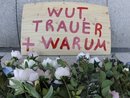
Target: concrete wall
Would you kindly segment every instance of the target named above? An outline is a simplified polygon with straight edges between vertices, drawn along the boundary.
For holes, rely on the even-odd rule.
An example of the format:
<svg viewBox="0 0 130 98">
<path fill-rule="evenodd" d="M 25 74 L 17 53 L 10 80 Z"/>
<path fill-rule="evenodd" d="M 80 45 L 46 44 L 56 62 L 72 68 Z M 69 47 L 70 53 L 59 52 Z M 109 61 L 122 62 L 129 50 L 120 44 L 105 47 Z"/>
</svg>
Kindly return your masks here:
<svg viewBox="0 0 130 98">
<path fill-rule="evenodd" d="M 111 24 L 112 38 L 112 52 L 130 52 L 130 14 L 130 0 L 0 0 L 0 52 L 3 51 L 9 51 L 13 49 L 20 49 L 20 40 L 21 22 L 23 5 L 26 3 L 47 2 L 56 1 L 62 1 L 73 2 L 71 1 L 78 2 L 91 3 L 100 5 L 104 5 L 109 7 L 109 11 Z M 65 57 L 66 59 L 69 57 Z"/>
</svg>

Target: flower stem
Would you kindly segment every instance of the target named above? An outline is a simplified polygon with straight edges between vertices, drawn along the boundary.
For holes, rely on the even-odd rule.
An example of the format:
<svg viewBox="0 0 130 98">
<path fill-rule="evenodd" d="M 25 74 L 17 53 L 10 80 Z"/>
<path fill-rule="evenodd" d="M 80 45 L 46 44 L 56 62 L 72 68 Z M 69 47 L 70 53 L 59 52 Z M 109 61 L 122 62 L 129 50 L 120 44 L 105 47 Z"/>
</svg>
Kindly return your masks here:
<svg viewBox="0 0 130 98">
<path fill-rule="evenodd" d="M 44 86 L 48 89 L 48 88 L 47 84 L 43 81 Z"/>
<path fill-rule="evenodd" d="M 25 92 L 25 98 L 28 98 L 27 94 Z"/>
<path fill-rule="evenodd" d="M 71 95 L 67 85 L 64 79 L 62 78 L 63 81 L 67 90 L 69 97 L 70 98 L 71 98 Z"/>
</svg>

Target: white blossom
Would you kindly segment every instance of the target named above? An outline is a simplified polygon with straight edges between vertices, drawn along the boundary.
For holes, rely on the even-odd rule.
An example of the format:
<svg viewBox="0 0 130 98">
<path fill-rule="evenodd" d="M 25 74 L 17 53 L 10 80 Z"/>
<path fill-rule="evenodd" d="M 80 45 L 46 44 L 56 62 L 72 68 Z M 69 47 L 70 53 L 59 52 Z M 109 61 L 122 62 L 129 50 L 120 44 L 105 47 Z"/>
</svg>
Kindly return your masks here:
<svg viewBox="0 0 130 98">
<path fill-rule="evenodd" d="M 47 67 L 47 64 L 51 64 L 50 65 L 52 64 L 52 60 L 49 58 L 45 59 L 44 59 L 42 63 L 43 66 L 46 67 Z"/>
<path fill-rule="evenodd" d="M 46 70 L 44 74 L 44 77 L 50 79 L 51 79 L 51 74 L 50 70 Z"/>
<path fill-rule="evenodd" d="M 129 72 L 129 68 L 124 68 L 123 71 L 125 71 Z"/>
<path fill-rule="evenodd" d="M 51 64 L 49 65 L 55 68 L 58 68 L 60 66 L 57 62 L 58 59 L 61 59 L 59 58 L 55 58 L 57 59 L 53 60 L 49 58 L 48 58 L 44 60 L 43 59 L 42 65 L 45 67 L 47 67 L 47 64 Z"/>
<path fill-rule="evenodd" d="M 101 62 L 100 61 L 99 66 L 102 67 L 103 63 Z"/>
<path fill-rule="evenodd" d="M 28 51 L 28 56 L 30 57 L 34 56 L 32 57 L 38 57 L 39 56 L 37 52 L 31 52 L 33 51 L 29 52 Z"/>
<path fill-rule="evenodd" d="M 111 93 L 113 98 L 120 98 L 119 95 L 119 93 L 115 91 L 111 91 L 110 93 Z"/>
<path fill-rule="evenodd" d="M 22 69 L 15 69 L 14 71 L 14 75 L 13 79 L 15 79 L 21 81 L 29 82 L 30 83 L 38 79 L 39 78 L 38 73 L 37 73 L 31 69 L 28 69 L 28 68 L 24 70 Z"/>
<path fill-rule="evenodd" d="M 55 80 L 54 83 L 57 84 L 63 84 L 61 81 L 57 80 Z"/>
<path fill-rule="evenodd" d="M 89 62 L 90 63 L 94 64 L 94 62 L 100 62 L 100 61 L 98 57 L 94 57 L 90 59 Z"/>
<path fill-rule="evenodd" d="M 38 69 L 35 71 L 37 72 L 39 76 L 43 76 L 48 79 L 51 79 L 52 76 L 50 70 L 42 71 L 44 70 Z"/>
<path fill-rule="evenodd" d="M 44 76 L 44 71 L 38 68 L 36 71 L 37 72 L 39 76 Z"/>
<path fill-rule="evenodd" d="M 77 56 L 78 57 L 76 57 L 78 61 L 80 58 L 84 58 L 89 59 L 90 57 L 89 53 L 80 52 Z"/>
<path fill-rule="evenodd" d="M 13 51 L 12 49 L 11 56 L 13 57 L 17 57 L 15 58 L 21 59 L 22 57 L 21 53 L 18 51 Z"/>
<path fill-rule="evenodd" d="M 35 61 L 31 59 L 29 60 L 25 59 L 22 65 L 20 66 L 24 68 L 25 68 L 26 62 L 28 66 L 30 68 L 37 63 Z"/>
<path fill-rule="evenodd" d="M 57 68 L 61 66 L 57 63 L 57 59 L 52 61 L 52 66 L 55 68 Z"/>
<path fill-rule="evenodd" d="M 55 76 L 57 79 L 61 79 L 61 77 L 65 76 L 70 77 L 71 73 L 70 75 L 70 69 L 68 67 L 62 68 L 64 67 L 58 67 L 55 72 Z"/>
</svg>

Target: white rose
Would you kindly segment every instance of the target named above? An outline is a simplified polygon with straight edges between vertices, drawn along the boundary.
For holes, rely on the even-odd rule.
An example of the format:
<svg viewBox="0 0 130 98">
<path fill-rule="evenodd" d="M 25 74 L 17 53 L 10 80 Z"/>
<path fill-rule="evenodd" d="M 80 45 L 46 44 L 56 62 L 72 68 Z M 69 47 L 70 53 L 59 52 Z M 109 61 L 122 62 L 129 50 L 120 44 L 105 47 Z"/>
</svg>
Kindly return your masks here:
<svg viewBox="0 0 130 98">
<path fill-rule="evenodd" d="M 29 68 L 30 68 L 37 63 L 35 61 L 31 59 L 29 60 L 25 59 L 23 64 L 21 65 L 24 69 L 27 62 Z"/>
<path fill-rule="evenodd" d="M 57 68 L 61 66 L 57 63 L 57 59 L 52 61 L 52 66 L 55 68 Z"/>
<path fill-rule="evenodd" d="M 53 60 L 49 58 L 48 58 L 44 60 L 43 59 L 42 65 L 45 67 L 47 67 L 47 64 L 50 64 L 52 67 L 57 68 L 60 66 L 57 62 L 58 59 L 61 59 L 59 58 L 55 58 L 57 59 Z"/>
<path fill-rule="evenodd" d="M 44 74 L 44 77 L 50 79 L 51 79 L 51 74 L 50 70 L 46 70 Z"/>
<path fill-rule="evenodd" d="M 61 79 L 61 77 L 65 76 L 70 77 L 70 69 L 68 67 L 62 68 L 64 67 L 60 67 L 58 68 L 57 68 L 55 72 L 55 76 L 57 79 Z"/>
<path fill-rule="evenodd" d="M 89 59 L 90 57 L 89 53 L 80 52 L 77 56 L 78 57 L 76 57 L 78 61 L 80 58 L 84 58 Z"/>
<path fill-rule="evenodd" d="M 30 72 L 29 75 L 30 73 L 29 78 L 28 82 L 29 81 L 32 81 L 30 82 L 37 80 L 39 77 L 38 73 L 34 72 Z M 31 71 L 32 71 L 32 70 L 31 69 Z"/>
<path fill-rule="evenodd" d="M 28 56 L 31 57 L 38 57 L 39 56 L 37 52 L 28 52 Z"/>
<path fill-rule="evenodd" d="M 17 57 L 15 58 L 21 59 L 22 57 L 21 53 L 18 51 L 13 51 L 12 49 L 11 56 L 13 57 Z"/>
<path fill-rule="evenodd" d="M 123 71 L 125 71 L 129 72 L 129 68 L 124 68 Z"/>
<path fill-rule="evenodd" d="M 103 63 L 101 62 L 100 61 L 99 66 L 102 67 Z"/>
<path fill-rule="evenodd" d="M 37 72 L 39 76 L 44 76 L 44 71 L 38 68 L 36 71 Z"/>
<path fill-rule="evenodd" d="M 111 94 L 113 98 L 120 98 L 119 93 L 115 91 L 111 91 L 110 94 Z"/>
<path fill-rule="evenodd" d="M 46 67 L 47 67 L 47 64 L 51 64 L 50 65 L 52 64 L 52 60 L 49 58 L 45 59 L 44 59 L 42 63 L 43 66 Z"/>
<path fill-rule="evenodd" d="M 28 63 L 29 68 L 30 68 L 37 63 L 33 60 L 29 60 Z"/>
<path fill-rule="evenodd" d="M 44 76 L 46 78 L 51 79 L 51 75 L 52 76 L 50 71 L 48 70 L 47 69 L 44 73 L 44 71 L 40 69 L 37 69 L 36 72 L 37 72 L 39 76 Z"/>
<path fill-rule="evenodd" d="M 22 69 L 15 69 L 14 72 L 14 79 L 21 81 L 24 81 L 29 82 L 29 83 L 34 81 L 38 79 L 39 78 L 38 73 L 37 73 L 31 69 L 28 69 L 28 68 L 24 70 Z"/>
<path fill-rule="evenodd" d="M 91 58 L 89 61 L 89 63 L 95 64 L 93 63 L 95 62 L 100 62 L 99 58 L 97 57 L 93 57 L 95 58 Z"/>
<path fill-rule="evenodd" d="M 54 83 L 57 84 L 63 84 L 61 81 L 57 80 L 55 80 Z"/>
</svg>

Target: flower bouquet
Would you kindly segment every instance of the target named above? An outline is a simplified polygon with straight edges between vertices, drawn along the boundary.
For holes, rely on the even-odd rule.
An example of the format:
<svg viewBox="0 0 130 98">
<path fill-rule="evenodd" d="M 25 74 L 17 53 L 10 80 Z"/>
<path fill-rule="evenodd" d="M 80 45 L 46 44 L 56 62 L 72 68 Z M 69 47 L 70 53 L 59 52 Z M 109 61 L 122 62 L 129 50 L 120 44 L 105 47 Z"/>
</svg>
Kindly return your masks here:
<svg viewBox="0 0 130 98">
<path fill-rule="evenodd" d="M 88 53 L 84 53 L 82 52 L 78 54 L 76 62 L 74 64 L 70 65 L 65 61 L 60 58 L 59 57 L 54 60 L 53 60 L 49 58 L 45 59 L 42 61 L 39 60 L 39 55 L 35 52 L 29 52 L 27 57 L 25 58 L 17 51 L 12 51 L 11 54 L 12 58 L 8 61 L 1 65 L 0 70 L 0 93 L 1 97 L 6 98 L 125 98 L 130 96 L 130 75 L 129 68 L 116 58 L 106 58 L 101 61 L 96 57 L 91 58 L 89 54 Z"/>
</svg>

